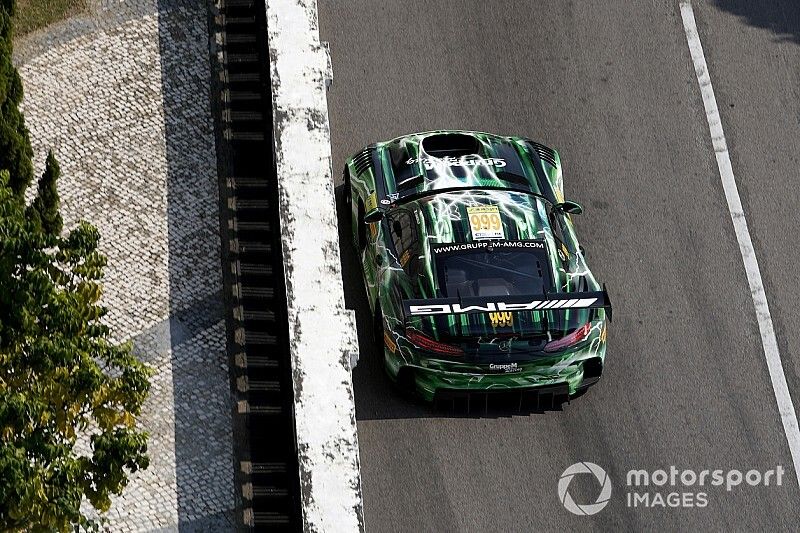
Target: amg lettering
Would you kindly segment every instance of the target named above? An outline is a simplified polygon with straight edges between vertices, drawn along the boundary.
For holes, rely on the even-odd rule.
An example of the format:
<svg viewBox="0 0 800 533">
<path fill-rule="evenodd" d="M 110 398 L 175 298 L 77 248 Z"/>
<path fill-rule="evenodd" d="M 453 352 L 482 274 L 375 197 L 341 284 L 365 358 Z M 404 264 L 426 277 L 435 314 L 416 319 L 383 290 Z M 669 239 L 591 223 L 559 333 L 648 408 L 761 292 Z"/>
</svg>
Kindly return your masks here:
<svg viewBox="0 0 800 533">
<path fill-rule="evenodd" d="M 528 311 L 536 309 L 537 306 L 543 302 L 540 301 L 534 301 L 530 303 L 515 304 L 511 303 L 499 302 L 497 305 L 497 309 L 500 311 Z"/>
<path fill-rule="evenodd" d="M 452 304 L 452 312 L 459 314 L 474 312 L 487 312 L 496 310 L 496 305 L 493 303 L 487 303 L 485 307 L 479 306 L 469 306 L 463 307 L 459 304 Z"/>
<path fill-rule="evenodd" d="M 577 299 L 537 300 L 522 303 L 494 302 L 481 302 L 480 304 L 463 306 L 459 303 L 449 304 L 410 305 L 409 310 L 411 315 L 463 314 L 499 311 L 524 311 L 587 308 L 591 308 L 599 298 L 582 298 Z"/>
<path fill-rule="evenodd" d="M 445 304 L 441 305 L 410 305 L 410 313 L 413 315 L 423 315 L 446 314 L 451 314 L 452 312 L 449 305 Z"/>
</svg>

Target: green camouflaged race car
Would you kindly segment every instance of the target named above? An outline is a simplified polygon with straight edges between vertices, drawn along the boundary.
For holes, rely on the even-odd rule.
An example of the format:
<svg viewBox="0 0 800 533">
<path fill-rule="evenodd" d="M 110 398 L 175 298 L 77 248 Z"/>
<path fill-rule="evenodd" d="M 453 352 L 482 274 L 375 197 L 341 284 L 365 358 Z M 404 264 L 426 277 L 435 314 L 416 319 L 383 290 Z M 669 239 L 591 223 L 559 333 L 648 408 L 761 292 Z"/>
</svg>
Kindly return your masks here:
<svg viewBox="0 0 800 533">
<path fill-rule="evenodd" d="M 564 200 L 560 161 L 557 152 L 527 139 L 464 131 L 438 131 L 414 134 L 370 145 L 347 161 L 344 171 L 344 202 L 352 214 L 352 235 L 361 260 L 367 295 L 374 318 L 374 334 L 390 378 L 431 400 L 505 391 L 535 400 L 537 408 L 563 401 L 596 383 L 602 373 L 606 348 L 606 319 L 612 318 L 609 297 L 587 267 L 569 216 L 582 213 L 580 204 Z"/>
</svg>

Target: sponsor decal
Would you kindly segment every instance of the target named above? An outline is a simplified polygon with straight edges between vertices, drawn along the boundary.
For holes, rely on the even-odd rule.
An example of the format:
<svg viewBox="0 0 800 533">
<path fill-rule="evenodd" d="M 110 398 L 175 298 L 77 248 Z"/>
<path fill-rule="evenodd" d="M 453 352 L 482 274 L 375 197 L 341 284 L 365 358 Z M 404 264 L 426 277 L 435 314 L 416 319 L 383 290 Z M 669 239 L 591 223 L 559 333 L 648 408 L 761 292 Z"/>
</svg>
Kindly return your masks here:
<svg viewBox="0 0 800 533">
<path fill-rule="evenodd" d="M 562 258 L 563 261 L 565 261 L 569 258 L 570 254 L 569 251 L 564 243 L 561 243 L 560 248 L 560 254 Z"/>
<path fill-rule="evenodd" d="M 377 208 L 378 203 L 376 194 L 372 192 L 367 198 L 365 202 L 365 212 L 368 213 L 372 211 Z"/>
<path fill-rule="evenodd" d="M 396 344 L 389 334 L 384 330 L 384 342 L 386 346 L 390 351 L 390 352 L 395 353 L 397 349 L 397 345 Z"/>
<path fill-rule="evenodd" d="M 484 206 L 473 206 L 467 207 L 467 213 L 469 218 L 471 231 L 473 240 L 496 239 L 505 239 L 504 230 L 501 219 L 498 206 L 494 205 L 486 205 Z"/>
<path fill-rule="evenodd" d="M 436 166 L 461 167 L 490 166 L 501 168 L 506 166 L 506 161 L 502 158 L 488 158 L 464 156 L 460 158 L 451 157 L 435 158 L 430 157 L 424 158 L 411 158 L 406 161 L 406 165 L 412 165 L 418 163 L 422 165 L 427 170 L 433 170 Z"/>
<path fill-rule="evenodd" d="M 490 312 L 489 316 L 491 323 L 492 328 L 504 327 L 513 327 L 513 314 L 510 312 Z"/>
<path fill-rule="evenodd" d="M 379 201 L 383 205 L 390 205 L 394 202 L 396 202 L 399 198 L 399 193 L 390 193 L 384 198 Z"/>
<path fill-rule="evenodd" d="M 599 299 L 593 296 L 592 298 L 537 300 L 521 303 L 510 303 L 502 301 L 486 301 L 479 305 L 462 305 L 458 303 L 448 304 L 413 305 L 409 305 L 409 314 L 414 315 L 459 314 L 482 312 L 513 311 L 530 311 L 539 310 L 589 308 Z"/>
<path fill-rule="evenodd" d="M 400 263 L 402 267 L 405 267 L 409 261 L 411 254 L 410 255 L 410 250 L 405 250 L 401 256 L 399 260 L 399 264 Z"/>
<path fill-rule="evenodd" d="M 545 242 L 540 240 L 518 241 L 482 241 L 474 242 L 431 246 L 432 253 L 442 253 L 457 252 L 471 250 L 477 250 L 490 248 L 511 249 L 546 249 Z"/>
<path fill-rule="evenodd" d="M 522 371 L 522 369 L 517 363 L 513 363 L 497 364 L 491 363 L 489 366 L 489 370 L 493 372 L 502 373 L 513 373 Z"/>
</svg>

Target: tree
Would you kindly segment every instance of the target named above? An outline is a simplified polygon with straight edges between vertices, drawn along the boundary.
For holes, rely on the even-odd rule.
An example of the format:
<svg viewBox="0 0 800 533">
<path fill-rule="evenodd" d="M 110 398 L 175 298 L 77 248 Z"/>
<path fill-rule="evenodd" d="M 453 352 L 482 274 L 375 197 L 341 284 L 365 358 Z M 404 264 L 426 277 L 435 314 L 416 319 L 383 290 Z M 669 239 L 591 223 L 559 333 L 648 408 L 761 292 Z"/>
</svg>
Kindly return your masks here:
<svg viewBox="0 0 800 533">
<path fill-rule="evenodd" d="M 23 86 L 11 61 L 10 18 L 15 0 L 0 0 L 0 530 L 23 530 L 68 531 L 76 525 L 91 526 L 92 522 L 80 512 L 81 501 L 87 500 L 98 510 L 108 510 L 112 495 L 119 494 L 128 482 L 128 474 L 147 467 L 147 435 L 135 426 L 149 389 L 149 369 L 132 354 L 130 345 L 115 345 L 101 319 L 107 311 L 100 304 L 105 257 L 98 251 L 99 231 L 84 221 L 63 235 L 57 186 L 60 171 L 54 155 L 50 153 L 33 202 L 25 206 L 25 192 L 32 179 L 31 146 L 19 106 Z"/>
<path fill-rule="evenodd" d="M 99 321 L 106 311 L 99 303 L 105 257 L 98 252 L 99 232 L 85 221 L 64 236 L 44 231 L 27 213 L 22 200 L 10 189 L 8 171 L 2 170 L 0 180 L 0 528 L 24 528 L 33 525 L 66 531 L 71 524 L 86 523 L 79 510 L 84 496 L 99 510 L 108 510 L 111 495 L 120 493 L 127 482 L 127 472 L 147 467 L 146 434 L 136 429 L 134 423 L 149 390 L 148 369 L 130 353 L 130 345 L 116 346 L 108 340 L 109 329 Z M 88 436 L 92 452 L 82 456 L 75 447 L 81 435 Z"/>
<path fill-rule="evenodd" d="M 57 181 L 60 176 L 60 168 L 52 150 L 48 153 L 45 170 L 38 183 L 37 196 L 27 210 L 29 218 L 45 233 L 58 236 L 62 231 L 63 223 L 59 210 L 60 203 L 57 188 Z"/>
<path fill-rule="evenodd" d="M 25 125 L 23 116 L 18 107 L 23 97 L 22 81 L 12 62 L 12 28 L 11 17 L 14 11 L 14 0 L 1 0 L 0 5 L 0 169 L 8 169 L 10 174 L 10 185 L 16 195 L 22 195 L 33 178 L 32 151 L 28 131 Z"/>
<path fill-rule="evenodd" d="M 8 170 L 0 171 L 0 528 L 23 528 L 35 525 L 64 531 L 72 524 L 87 522 L 80 514 L 80 504 L 84 496 L 99 510 L 108 510 L 111 495 L 118 494 L 127 483 L 127 472 L 147 467 L 146 434 L 136 429 L 134 423 L 149 390 L 148 369 L 130 353 L 130 345 L 116 346 L 108 339 L 109 329 L 99 321 L 106 311 L 99 303 L 105 257 L 98 252 L 99 231 L 84 221 L 64 236 L 43 231 L 34 219 L 26 215 L 23 201 L 10 188 Z M 89 437 L 92 451 L 84 457 L 75 447 L 82 434 Z"/>
</svg>

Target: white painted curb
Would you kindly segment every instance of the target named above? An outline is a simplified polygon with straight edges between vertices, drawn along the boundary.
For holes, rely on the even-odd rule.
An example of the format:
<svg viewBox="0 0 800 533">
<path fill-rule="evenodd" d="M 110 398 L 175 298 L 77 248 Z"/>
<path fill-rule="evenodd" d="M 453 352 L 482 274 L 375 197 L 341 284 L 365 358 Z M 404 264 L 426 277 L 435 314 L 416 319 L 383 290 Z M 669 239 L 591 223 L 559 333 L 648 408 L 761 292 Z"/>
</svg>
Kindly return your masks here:
<svg viewBox="0 0 800 533">
<path fill-rule="evenodd" d="M 330 70 L 327 49 L 319 41 L 316 0 L 266 0 L 271 73 L 275 156 L 279 189 L 280 213 L 295 402 L 294 408 L 304 528 L 307 532 L 364 531 L 363 506 L 350 358 L 357 358 L 358 349 L 354 313 L 346 309 L 344 303 L 336 212 L 332 175 L 326 85 Z"/>
</svg>

